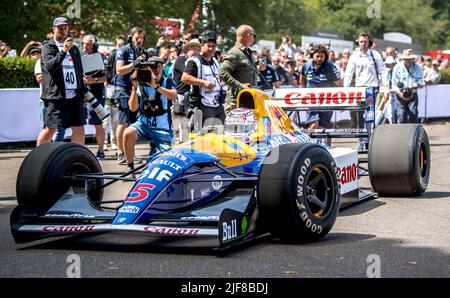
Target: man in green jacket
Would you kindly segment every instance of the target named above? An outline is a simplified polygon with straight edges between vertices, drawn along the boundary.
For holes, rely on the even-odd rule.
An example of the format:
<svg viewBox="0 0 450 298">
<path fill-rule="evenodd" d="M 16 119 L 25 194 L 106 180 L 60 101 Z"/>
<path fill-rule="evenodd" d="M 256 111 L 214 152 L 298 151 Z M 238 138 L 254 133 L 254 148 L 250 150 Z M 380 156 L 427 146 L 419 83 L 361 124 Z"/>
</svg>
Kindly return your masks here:
<svg viewBox="0 0 450 298">
<path fill-rule="evenodd" d="M 253 45 L 256 35 L 252 27 L 248 25 L 240 25 L 236 32 L 236 45 L 228 51 L 223 60 L 219 74 L 221 80 L 225 82 L 228 86 L 225 111 L 235 108 L 237 94 L 243 89 L 257 86 L 257 74 L 258 72 L 256 64 L 252 56 L 251 47 Z"/>
</svg>

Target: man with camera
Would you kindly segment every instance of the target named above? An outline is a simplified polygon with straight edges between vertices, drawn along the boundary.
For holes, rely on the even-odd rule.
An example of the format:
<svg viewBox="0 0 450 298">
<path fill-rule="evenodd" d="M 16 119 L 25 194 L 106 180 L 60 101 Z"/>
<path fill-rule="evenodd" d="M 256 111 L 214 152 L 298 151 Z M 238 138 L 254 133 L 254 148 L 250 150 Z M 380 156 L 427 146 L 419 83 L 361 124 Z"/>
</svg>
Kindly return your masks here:
<svg viewBox="0 0 450 298">
<path fill-rule="evenodd" d="M 125 130 L 128 126 L 136 121 L 136 112 L 132 112 L 129 108 L 128 101 L 130 97 L 132 89 L 132 85 L 130 77 L 135 70 L 136 65 L 146 60 L 147 58 L 145 50 L 143 48 L 142 49 L 145 37 L 145 30 L 139 27 L 132 28 L 128 37 L 128 44 L 117 51 L 116 56 L 116 71 L 117 75 L 114 82 L 115 88 L 114 93 L 114 97 L 118 105 L 119 113 L 119 123 L 116 131 L 116 135 L 118 150 L 118 155 L 117 162 L 122 165 L 126 162 L 124 154 L 123 136 Z"/>
<path fill-rule="evenodd" d="M 163 77 L 163 61 L 156 56 L 150 58 L 148 62 L 143 62 L 138 65 L 138 70 L 131 76 L 132 80 L 132 91 L 128 102 L 131 112 L 139 112 L 137 121 L 125 130 L 124 135 L 124 145 L 126 160 L 128 167 L 128 171 L 134 169 L 134 149 L 135 145 L 138 140 L 145 140 L 151 142 L 152 154 L 156 153 L 156 149 L 165 150 L 171 146 L 173 138 L 171 112 L 170 113 L 171 101 L 176 99 L 177 93 L 173 81 L 167 78 Z"/>
<path fill-rule="evenodd" d="M 394 107 L 397 120 L 397 123 L 419 123 L 418 114 L 418 100 L 417 89 L 425 86 L 422 67 L 415 62 L 416 56 L 411 49 L 406 49 L 400 57 L 401 61 L 394 67 L 392 77 L 392 83 L 393 89 L 396 93 L 395 99 L 396 103 Z"/>
<path fill-rule="evenodd" d="M 202 113 L 202 127 L 210 119 L 207 124 L 212 125 L 217 124 L 222 126 L 225 119 L 224 104 L 226 94 L 223 89 L 219 77 L 220 65 L 214 57 L 217 43 L 217 34 L 213 31 L 205 31 L 200 37 L 200 41 L 202 45 L 201 49 L 202 53 L 198 56 L 189 58 L 186 63 L 186 67 L 184 71 L 181 79 L 183 83 L 193 86 L 190 98 L 197 98 L 197 103 L 195 103 Z M 214 123 L 217 118 L 221 123 Z"/>
<path fill-rule="evenodd" d="M 44 43 L 42 50 L 41 69 L 42 67 L 42 96 L 45 106 L 44 121 L 45 126 L 41 131 L 37 140 L 37 146 L 49 142 L 58 128 L 66 128 L 70 127 L 72 130 L 72 142 L 84 145 L 85 139 L 84 125 L 86 121 L 84 110 L 84 102 L 83 97 L 87 90 L 84 84 L 83 77 L 83 71 L 80 52 L 77 47 L 73 45 L 73 38 L 69 36 L 69 20 L 64 17 L 56 17 L 53 22 L 53 27 L 54 39 Z"/>
<path fill-rule="evenodd" d="M 88 89 L 101 105 L 104 106 L 105 102 L 104 96 L 105 88 L 104 84 L 106 81 L 106 76 L 103 70 L 98 70 L 94 73 L 90 74 L 85 73 L 84 81 Z M 98 145 L 98 150 L 95 157 L 99 160 L 103 160 L 105 157 L 104 149 L 105 137 L 105 131 L 102 124 L 102 119 L 100 119 L 94 109 L 90 106 L 87 108 L 88 116 L 88 124 L 95 126 L 96 134 L 96 138 Z M 95 36 L 89 35 L 84 36 L 82 45 L 84 51 L 83 56 L 94 55 L 100 56 L 102 60 L 106 60 L 98 51 L 98 42 Z"/>
</svg>

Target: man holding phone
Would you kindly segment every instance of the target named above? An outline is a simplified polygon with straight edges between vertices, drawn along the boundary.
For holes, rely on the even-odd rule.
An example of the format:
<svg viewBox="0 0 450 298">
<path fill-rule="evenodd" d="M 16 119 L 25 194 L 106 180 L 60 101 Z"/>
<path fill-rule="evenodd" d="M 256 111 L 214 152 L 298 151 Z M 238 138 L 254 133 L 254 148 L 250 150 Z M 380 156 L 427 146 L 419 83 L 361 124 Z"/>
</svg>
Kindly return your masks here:
<svg viewBox="0 0 450 298">
<path fill-rule="evenodd" d="M 85 139 L 84 125 L 86 124 L 86 120 L 84 110 L 84 94 L 87 90 L 83 81 L 83 72 L 80 51 L 73 43 L 73 38 L 69 36 L 69 20 L 64 17 L 56 17 L 53 22 L 53 27 L 54 39 L 44 43 L 42 50 L 41 69 L 42 67 L 42 99 L 45 105 L 44 120 L 44 127 L 40 133 L 37 140 L 37 146 L 50 142 L 51 138 L 58 128 L 72 128 L 72 142 L 84 145 Z"/>
</svg>

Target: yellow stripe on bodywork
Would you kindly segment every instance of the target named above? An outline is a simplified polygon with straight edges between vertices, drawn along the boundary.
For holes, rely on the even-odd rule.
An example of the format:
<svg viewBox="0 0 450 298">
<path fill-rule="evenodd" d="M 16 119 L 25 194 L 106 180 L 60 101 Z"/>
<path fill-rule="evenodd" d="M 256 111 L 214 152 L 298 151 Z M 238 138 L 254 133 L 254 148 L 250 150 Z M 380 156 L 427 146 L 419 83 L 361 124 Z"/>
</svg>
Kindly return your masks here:
<svg viewBox="0 0 450 298">
<path fill-rule="evenodd" d="M 257 154 L 256 150 L 241 142 L 235 138 L 223 135 L 218 135 L 210 133 L 211 134 L 199 135 L 194 138 L 194 139 L 180 144 L 174 147 L 181 148 L 185 148 L 198 151 L 211 153 L 219 158 L 222 164 L 231 167 L 243 165 L 252 162 L 255 158 Z"/>
</svg>

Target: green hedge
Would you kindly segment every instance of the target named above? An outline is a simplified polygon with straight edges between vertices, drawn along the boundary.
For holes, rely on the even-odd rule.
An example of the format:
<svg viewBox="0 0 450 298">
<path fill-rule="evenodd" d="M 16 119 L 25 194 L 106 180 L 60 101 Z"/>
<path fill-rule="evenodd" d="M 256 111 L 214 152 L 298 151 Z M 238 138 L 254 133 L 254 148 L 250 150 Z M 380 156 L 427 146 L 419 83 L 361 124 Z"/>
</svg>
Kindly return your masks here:
<svg viewBox="0 0 450 298">
<path fill-rule="evenodd" d="M 34 88 L 39 87 L 34 78 L 34 72 L 35 60 L 30 59 L 26 58 L 0 58 L 0 88 Z M 440 84 L 450 84 L 450 69 L 446 69 L 448 70 L 441 71 L 442 78 L 441 79 Z"/>
<path fill-rule="evenodd" d="M 439 83 L 440 84 L 450 84 L 450 69 L 446 69 L 446 70 L 441 71 L 441 79 Z"/>
<path fill-rule="evenodd" d="M 0 58 L 0 88 L 34 88 L 39 87 L 34 77 L 34 68 L 36 61 L 31 59 L 25 58 Z"/>
</svg>

